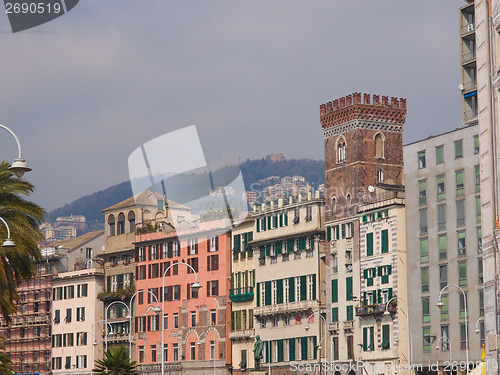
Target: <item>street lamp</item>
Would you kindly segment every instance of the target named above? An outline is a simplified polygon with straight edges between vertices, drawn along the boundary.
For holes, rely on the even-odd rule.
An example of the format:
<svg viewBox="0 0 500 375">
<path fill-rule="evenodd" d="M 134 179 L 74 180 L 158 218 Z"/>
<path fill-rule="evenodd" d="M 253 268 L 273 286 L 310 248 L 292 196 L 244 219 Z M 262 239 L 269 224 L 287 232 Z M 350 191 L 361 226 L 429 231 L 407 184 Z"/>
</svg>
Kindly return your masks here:
<svg viewBox="0 0 500 375">
<path fill-rule="evenodd" d="M 442 309 L 444 305 L 441 298 L 444 290 L 451 286 L 457 288 L 462 294 L 464 299 L 465 319 L 465 332 L 466 348 L 466 352 L 467 370 L 468 372 L 469 366 L 469 352 L 468 331 L 468 320 L 467 305 L 467 301 L 465 293 L 461 287 L 454 284 L 448 284 L 441 289 L 439 296 L 439 300 L 436 305 L 439 309 Z"/>
<path fill-rule="evenodd" d="M 16 245 L 12 239 L 10 238 L 11 236 L 10 229 L 6 221 L 1 217 L 0 218 L 0 219 L 6 227 L 7 229 L 7 240 L 6 238 L 1 246 L 1 247 L 10 248 L 16 247 Z"/>
<path fill-rule="evenodd" d="M 195 276 L 195 282 L 191 283 L 191 288 L 195 291 L 199 290 L 202 286 L 198 281 L 197 277 L 197 273 L 192 266 L 184 262 L 180 262 L 176 263 L 173 263 L 166 268 L 163 274 L 163 280 L 162 291 L 163 295 L 162 302 L 162 308 L 161 310 L 163 315 L 165 312 L 165 295 L 164 295 L 166 275 L 169 270 L 174 266 L 181 264 L 185 265 L 192 270 Z M 164 368 L 165 369 L 164 343 L 164 318 L 162 315 L 161 319 L 162 323 L 161 324 L 162 330 L 161 337 L 162 335 L 161 356 L 161 375 L 165 374 Z"/>
<path fill-rule="evenodd" d="M 210 334 L 210 335 L 214 340 L 214 348 L 213 359 L 214 371 L 214 375 L 216 375 L 216 355 L 215 344 L 216 338 L 213 334 L 212 331 L 206 331 L 199 336 L 197 342 L 198 345 L 202 344 L 201 340 L 201 336 Z"/>
<path fill-rule="evenodd" d="M 484 317 L 481 317 L 477 320 L 476 325 L 475 333 L 479 335 L 481 331 L 480 332 L 479 323 L 482 319 L 484 322 Z"/>
<path fill-rule="evenodd" d="M 19 155 L 12 164 L 8 169 L 12 172 L 19 178 L 23 176 L 25 172 L 27 172 L 31 171 L 31 168 L 29 168 L 26 162 L 22 157 L 21 150 L 21 146 L 19 140 L 15 134 L 12 130 L 5 126 L 0 124 L 0 128 L 2 128 L 10 133 L 15 139 L 18 147 Z"/>
<path fill-rule="evenodd" d="M 389 305 L 391 301 L 396 300 L 400 300 L 405 304 L 406 310 L 407 323 L 408 341 L 407 343 L 408 347 L 408 354 L 409 370 L 409 374 L 413 373 L 412 372 L 412 361 L 413 357 L 411 353 L 411 340 L 410 336 L 411 336 L 409 320 L 408 305 L 406 301 L 402 298 L 397 296 L 395 296 L 390 299 L 386 303 L 384 315 L 387 316 L 391 316 L 390 312 L 388 310 Z"/>
<path fill-rule="evenodd" d="M 446 340 L 450 354 L 450 363 L 452 363 L 452 357 L 451 346 L 451 342 L 449 338 L 445 336 L 441 336 L 438 340 L 435 349 L 438 350 L 440 349 L 439 344 L 440 341 L 442 341 Z"/>
<path fill-rule="evenodd" d="M 129 320 L 129 337 L 130 339 L 131 321 L 131 316 L 129 306 L 124 303 L 125 302 L 119 301 L 114 301 L 106 307 L 105 314 L 105 321 L 107 326 L 108 324 L 107 319 L 108 315 L 108 311 L 111 306 L 115 304 L 120 304 L 126 307 L 128 311 L 128 315 L 124 318 Z M 107 352 L 108 346 L 108 331 L 106 328 L 105 343 L 105 348 Z M 130 352 L 129 355 L 130 357 Z"/>
<path fill-rule="evenodd" d="M 106 321 L 101 319 L 102 320 L 98 320 L 93 323 L 91 329 L 91 333 L 94 347 L 98 345 L 98 343 L 94 335 L 94 328 L 96 324 L 100 322 L 103 322 L 108 325 L 106 327 L 106 332 L 109 325 L 110 328 L 112 328 L 111 324 Z M 92 348 L 91 354 L 92 354 L 91 361 L 92 367 L 94 363 L 94 349 L 96 348 Z"/>
<path fill-rule="evenodd" d="M 129 319 L 130 324 L 129 331 L 129 359 L 133 359 L 131 358 L 132 342 L 132 336 L 131 338 L 132 326 L 131 324 L 132 320 L 132 308 L 133 300 L 136 296 L 137 295 L 143 292 L 144 292 L 148 293 L 152 295 L 156 301 L 156 307 L 152 309 L 155 313 L 161 312 L 162 310 L 160 309 L 158 299 L 156 295 L 150 291 L 141 289 L 135 292 L 130 299 L 128 309 L 128 315 L 124 318 Z"/>
<path fill-rule="evenodd" d="M 320 317 L 323 319 L 325 328 L 324 333 L 324 335 L 322 339 L 320 339 L 319 344 L 317 349 L 321 349 L 321 342 L 324 338 L 325 340 L 325 360 L 326 358 L 326 344 L 327 326 L 327 322 L 324 316 L 319 313 L 320 312 L 316 312 L 309 315 L 306 320 L 306 326 L 303 328 L 307 331 L 310 329 L 309 324 L 309 319 L 315 315 L 321 316 Z M 319 358 L 320 366 L 321 369 L 321 358 Z M 325 375 L 326 375 L 326 365 L 325 367 Z M 321 355 L 318 356 L 321 357 Z"/>
</svg>

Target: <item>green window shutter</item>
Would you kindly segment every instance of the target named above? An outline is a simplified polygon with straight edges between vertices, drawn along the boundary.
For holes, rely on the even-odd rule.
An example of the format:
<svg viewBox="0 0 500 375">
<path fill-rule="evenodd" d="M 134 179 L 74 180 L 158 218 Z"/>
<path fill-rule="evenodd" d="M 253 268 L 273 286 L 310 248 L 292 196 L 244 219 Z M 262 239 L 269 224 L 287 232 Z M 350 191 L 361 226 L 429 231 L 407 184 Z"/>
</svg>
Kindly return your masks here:
<svg viewBox="0 0 500 375">
<path fill-rule="evenodd" d="M 294 250 L 294 241 L 292 240 L 288 240 L 287 243 L 287 251 L 288 253 L 292 253 Z"/>
<path fill-rule="evenodd" d="M 382 292 L 381 294 L 382 290 L 380 289 L 378 289 L 377 292 L 377 300 L 376 298 L 377 303 L 381 304 L 382 302 L 383 304 Z"/>
<path fill-rule="evenodd" d="M 257 307 L 260 307 L 260 283 L 257 283 L 257 297 L 256 301 Z"/>
<path fill-rule="evenodd" d="M 386 284 L 389 283 L 389 276 L 387 275 L 385 275 L 381 277 L 381 280 L 382 284 Z"/>
<path fill-rule="evenodd" d="M 247 269 L 245 272 L 244 270 L 244 275 L 245 285 L 242 286 L 247 287 L 249 286 L 249 272 Z"/>
<path fill-rule="evenodd" d="M 327 241 L 330 242 L 331 240 L 331 227 L 327 227 Z"/>
<path fill-rule="evenodd" d="M 295 287 L 294 283 L 295 279 L 294 277 L 290 277 L 289 280 L 289 300 L 290 302 L 294 302 L 295 300 Z"/>
<path fill-rule="evenodd" d="M 333 308 L 332 309 L 332 322 L 337 322 L 339 321 L 338 308 L 339 307 L 335 307 Z"/>
<path fill-rule="evenodd" d="M 365 280 L 368 279 L 368 271 L 369 270 L 365 269 L 363 271 L 363 276 Z"/>
<path fill-rule="evenodd" d="M 270 345 L 270 341 L 265 341 L 263 342 L 264 344 L 266 356 L 266 362 L 264 363 L 270 363 L 271 361 Z"/>
<path fill-rule="evenodd" d="M 389 242 L 388 229 L 384 229 L 386 230 L 382 230 L 381 237 L 382 244 L 381 245 L 381 252 L 384 253 L 388 253 L 389 251 Z"/>
<path fill-rule="evenodd" d="M 348 305 L 346 308 L 346 310 L 347 320 L 350 321 L 354 320 L 354 312 L 353 307 L 352 305 Z"/>
<path fill-rule="evenodd" d="M 277 340 L 277 342 L 278 358 L 278 362 L 283 362 L 284 360 L 284 340 L 282 339 L 281 339 Z"/>
<path fill-rule="evenodd" d="M 305 360 L 308 359 L 307 341 L 307 337 L 301 337 L 301 360 Z"/>
<path fill-rule="evenodd" d="M 295 361 L 296 357 L 295 359 L 295 338 L 290 338 L 289 341 L 289 360 L 291 361 Z"/>
<path fill-rule="evenodd" d="M 306 248 L 306 239 L 305 237 L 301 237 L 299 240 L 299 250 L 305 250 Z"/>
<path fill-rule="evenodd" d="M 377 276 L 382 276 L 382 266 L 378 266 L 377 269 Z"/>
<path fill-rule="evenodd" d="M 301 301 L 307 300 L 307 279 L 306 275 L 302 275 L 301 277 L 300 275 L 300 295 Z"/>
<path fill-rule="evenodd" d="M 233 246 L 234 252 L 240 252 L 241 248 L 241 235 L 239 234 L 234 236 L 234 242 Z"/>
<path fill-rule="evenodd" d="M 283 279 L 278 279 L 277 282 L 277 303 L 279 304 L 283 303 Z"/>
<path fill-rule="evenodd" d="M 272 294 L 272 290 L 271 281 L 266 281 L 265 284 L 265 305 L 267 306 L 271 305 L 271 303 L 272 297 L 271 299 Z"/>
<path fill-rule="evenodd" d="M 312 300 L 316 300 L 316 274 L 313 274 L 312 277 L 313 288 L 312 291 Z"/>
<path fill-rule="evenodd" d="M 270 256 L 270 248 L 271 248 L 270 244 L 267 244 L 265 247 L 265 252 L 266 256 Z"/>
<path fill-rule="evenodd" d="M 373 255 L 373 233 L 367 233 L 366 236 L 366 255 L 369 256 Z"/>
<path fill-rule="evenodd" d="M 271 216 L 268 216 L 267 219 L 267 229 L 270 230 L 271 228 Z"/>
<path fill-rule="evenodd" d="M 256 219 L 256 232 L 259 233 L 260 231 L 260 220 L 258 219 Z"/>
<path fill-rule="evenodd" d="M 335 228 L 335 236 L 334 240 L 339 240 L 340 238 L 340 228 L 339 230 L 340 226 L 338 225 L 336 225 Z"/>
<path fill-rule="evenodd" d="M 265 248 L 264 246 L 260 246 L 260 259 L 264 259 L 266 254 L 265 253 Z"/>
<path fill-rule="evenodd" d="M 345 226 L 345 224 L 343 224 L 341 225 L 342 239 L 345 239 L 346 235 Z"/>
<path fill-rule="evenodd" d="M 388 268 L 387 274 L 390 275 L 392 274 L 392 265 L 389 265 L 387 266 Z"/>
<path fill-rule="evenodd" d="M 231 289 L 234 289 L 235 279 L 235 273 L 232 273 L 231 276 Z"/>
<path fill-rule="evenodd" d="M 283 227 L 283 214 L 280 214 L 279 217 L 279 227 Z"/>
<path fill-rule="evenodd" d="M 393 296 L 393 289 L 391 288 L 389 288 L 388 293 L 388 299 L 390 300 Z"/>
<path fill-rule="evenodd" d="M 368 329 L 367 327 L 363 327 L 363 351 L 367 351 L 368 347 Z"/>
<path fill-rule="evenodd" d="M 282 254 L 282 242 L 280 241 L 276 243 L 276 253 L 278 254 Z"/>
<path fill-rule="evenodd" d="M 284 225 L 287 226 L 288 226 L 288 214 L 286 211 L 284 214 Z"/>
<path fill-rule="evenodd" d="M 314 359 L 317 359 L 317 337 L 315 336 L 313 336 L 313 351 Z"/>
<path fill-rule="evenodd" d="M 390 325 L 387 324 L 382 326 L 382 349 L 389 349 L 390 347 Z"/>
<path fill-rule="evenodd" d="M 353 297 L 353 278 L 351 277 L 347 277 L 346 280 L 346 300 L 350 301 Z"/>
<path fill-rule="evenodd" d="M 332 301 L 332 303 L 337 303 L 338 301 L 338 279 L 332 279 L 331 282 Z"/>
<path fill-rule="evenodd" d="M 233 310 L 231 313 L 231 329 L 234 330 L 235 330 L 235 313 Z"/>
<path fill-rule="evenodd" d="M 367 222 L 367 215 L 363 215 L 362 218 L 362 222 L 365 223 Z"/>
<path fill-rule="evenodd" d="M 367 286 L 369 287 L 373 286 L 374 282 L 374 279 L 372 278 L 368 278 L 367 281 Z"/>
<path fill-rule="evenodd" d="M 110 292 L 111 292 L 111 276 L 107 276 L 107 291 Z"/>
<path fill-rule="evenodd" d="M 253 270 L 251 271 L 252 275 L 253 285 L 251 286 L 255 286 L 256 281 L 255 278 L 255 270 Z"/>
</svg>

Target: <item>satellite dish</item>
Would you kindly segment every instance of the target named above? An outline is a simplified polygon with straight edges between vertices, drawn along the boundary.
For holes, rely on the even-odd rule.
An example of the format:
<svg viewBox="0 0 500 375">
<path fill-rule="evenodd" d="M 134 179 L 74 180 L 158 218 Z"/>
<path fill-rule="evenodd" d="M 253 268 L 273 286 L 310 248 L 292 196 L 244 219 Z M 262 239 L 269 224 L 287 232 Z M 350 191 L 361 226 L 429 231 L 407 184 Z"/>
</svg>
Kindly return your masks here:
<svg viewBox="0 0 500 375">
<path fill-rule="evenodd" d="M 369 187 L 368 185 L 368 191 L 371 193 L 373 193 L 375 190 L 374 186 L 370 185 Z"/>
<path fill-rule="evenodd" d="M 464 86 L 461 82 L 458 86 L 458 89 L 461 91 L 463 91 L 465 87 Z"/>
</svg>

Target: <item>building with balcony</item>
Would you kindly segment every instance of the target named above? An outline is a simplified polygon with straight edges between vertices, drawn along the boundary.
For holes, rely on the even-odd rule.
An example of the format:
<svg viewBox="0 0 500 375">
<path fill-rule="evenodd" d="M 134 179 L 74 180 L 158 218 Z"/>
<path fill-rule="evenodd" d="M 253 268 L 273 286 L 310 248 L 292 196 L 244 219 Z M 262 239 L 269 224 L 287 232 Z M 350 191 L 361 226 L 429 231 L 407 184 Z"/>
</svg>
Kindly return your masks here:
<svg viewBox="0 0 500 375">
<path fill-rule="evenodd" d="M 231 273 L 231 234 L 225 230 L 228 226 L 226 219 L 196 222 L 192 226 L 166 231 L 137 234 L 135 244 L 137 272 L 137 290 L 149 291 L 138 293 L 134 300 L 135 342 L 137 349 L 136 360 L 142 373 L 159 375 L 161 371 L 162 355 L 162 334 L 163 336 L 163 355 L 167 373 L 207 374 L 213 372 L 214 366 L 218 374 L 227 373 L 227 369 L 231 364 L 231 347 L 228 340 L 231 306 L 229 298 Z M 196 272 L 197 280 L 203 287 L 198 290 L 190 288 L 196 279 L 192 269 Z M 162 312 L 158 314 L 153 310 L 156 306 L 156 301 L 152 294 L 158 298 Z M 165 273 L 165 285 L 162 284 Z"/>
<path fill-rule="evenodd" d="M 53 279 L 52 308 L 52 331 L 51 342 L 52 348 L 51 355 L 52 374 L 91 374 L 94 367 L 94 361 L 103 358 L 103 340 L 104 336 L 103 303 L 96 303 L 97 295 L 104 289 L 104 271 L 102 266 L 97 265 L 97 268 L 81 269 L 69 272 L 60 273 Z"/>
<path fill-rule="evenodd" d="M 464 124 L 477 124 L 478 109 L 477 102 L 477 67 L 476 60 L 477 48 L 476 35 L 475 0 L 466 0 L 464 5 L 459 9 L 459 19 L 461 62 L 461 83 L 459 86 L 462 98 L 462 120 Z"/>
<path fill-rule="evenodd" d="M 399 309 L 399 302 L 389 305 L 389 316 L 384 315 L 386 304 L 394 295 L 406 299 L 406 259 L 402 133 L 406 115 L 406 100 L 383 96 L 355 93 L 320 106 L 320 119 L 325 138 L 326 241 L 326 282 L 328 286 L 326 297 L 326 317 L 328 322 L 327 355 L 328 360 L 337 363 L 341 374 L 366 373 L 395 373 L 396 366 L 409 363 L 406 324 L 406 311 Z M 363 361 L 364 369 L 342 370 L 358 360 Z M 399 337 L 399 346 L 393 346 L 394 337 Z"/>
<path fill-rule="evenodd" d="M 255 222 L 251 216 L 232 230 L 232 266 L 231 287 L 229 297 L 231 301 L 231 330 L 229 334 L 232 348 L 232 370 L 234 374 L 247 371 L 253 369 L 255 365 L 253 351 L 254 339 L 253 330 L 254 326 L 255 290 L 255 262 L 253 249 L 250 244 L 253 240 Z"/>
<path fill-rule="evenodd" d="M 256 305 L 253 311 L 255 320 L 254 335 L 264 342 L 264 357 L 261 363 L 263 370 L 269 366 L 275 371 L 290 372 L 290 363 L 317 365 L 324 352 L 320 347 L 325 334 L 325 325 L 323 320 L 325 312 L 323 307 L 325 286 L 324 281 L 324 201 L 317 192 L 311 192 L 304 196 L 300 195 L 295 199 L 291 197 L 286 200 L 280 199 L 255 207 L 254 214 L 253 240 L 247 242 L 252 248 L 254 262 L 256 291 L 255 292 Z M 235 323 L 239 324 L 239 317 L 235 317 Z"/>
<path fill-rule="evenodd" d="M 485 343 L 484 320 L 478 321 L 484 314 L 482 225 L 481 213 L 481 182 L 479 160 L 480 155 L 478 125 L 472 125 L 406 145 L 404 149 L 406 192 L 407 239 L 408 255 L 408 285 L 413 286 L 408 292 L 408 305 L 410 316 L 410 328 L 413 338 L 413 363 L 426 369 L 429 363 L 443 363 L 450 360 L 459 362 L 465 360 L 468 342 L 470 360 L 476 362 L 481 356 L 481 345 Z M 468 330 L 466 338 L 466 319 L 465 302 L 461 292 L 455 287 L 447 288 L 442 295 L 444 306 L 441 310 L 436 306 L 441 289 L 450 283 L 464 289 L 467 305 Z M 475 333 L 476 328 L 480 329 L 480 334 Z"/>
</svg>

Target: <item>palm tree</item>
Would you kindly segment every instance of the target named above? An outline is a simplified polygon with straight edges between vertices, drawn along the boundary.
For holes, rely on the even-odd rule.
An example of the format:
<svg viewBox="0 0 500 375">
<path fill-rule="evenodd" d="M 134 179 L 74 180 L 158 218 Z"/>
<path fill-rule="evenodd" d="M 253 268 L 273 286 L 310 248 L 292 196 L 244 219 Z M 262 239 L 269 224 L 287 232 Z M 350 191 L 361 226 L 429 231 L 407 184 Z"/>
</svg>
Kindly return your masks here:
<svg viewBox="0 0 500 375">
<path fill-rule="evenodd" d="M 17 178 L 13 173 L 8 170 L 10 164 L 4 161 L 0 163 L 0 216 L 8 223 L 11 233 L 11 237 L 17 246 L 13 248 L 0 247 L 0 313 L 8 323 L 11 319 L 10 315 L 17 311 L 16 302 L 20 299 L 16 291 L 22 280 L 28 280 L 34 275 L 34 261 L 41 259 L 41 255 L 36 242 L 43 239 L 43 235 L 38 228 L 44 217 L 44 209 L 26 199 L 34 190 L 34 185 L 21 178 Z M 0 242 L 7 237 L 6 227 L 0 223 Z"/>
<path fill-rule="evenodd" d="M 96 360 L 96 368 L 93 370 L 94 374 L 101 375 L 138 375 L 139 373 L 136 369 L 137 365 L 135 361 L 130 361 L 128 352 L 126 348 L 122 346 L 118 347 L 110 348 L 105 352 L 105 358 L 101 360 Z"/>
<path fill-rule="evenodd" d="M 0 345 L 0 375 L 11 375 L 13 372 L 11 365 L 11 361 L 9 357 L 2 351 L 6 348 L 2 345 L 4 344 Z"/>
</svg>

